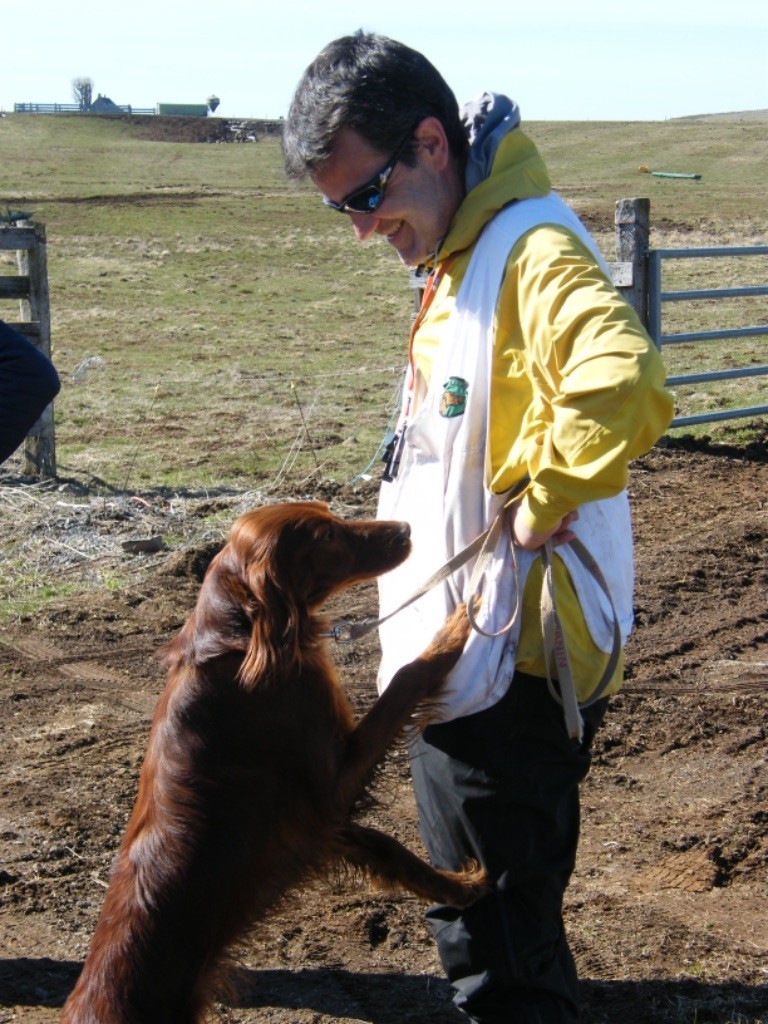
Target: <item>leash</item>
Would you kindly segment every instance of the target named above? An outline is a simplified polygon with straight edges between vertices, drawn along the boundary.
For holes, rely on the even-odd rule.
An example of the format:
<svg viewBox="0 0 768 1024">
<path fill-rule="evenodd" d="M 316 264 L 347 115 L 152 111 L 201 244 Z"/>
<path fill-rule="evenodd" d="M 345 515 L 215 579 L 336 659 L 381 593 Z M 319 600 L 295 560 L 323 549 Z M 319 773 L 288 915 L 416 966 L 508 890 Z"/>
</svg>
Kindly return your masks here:
<svg viewBox="0 0 768 1024">
<path fill-rule="evenodd" d="M 562 707 L 569 736 L 579 742 L 583 741 L 583 722 L 580 711 L 601 699 L 612 679 L 619 661 L 622 646 L 619 618 L 610 590 L 596 561 L 584 544 L 576 537 L 568 542 L 575 555 L 597 582 L 609 602 L 612 615 L 612 647 L 607 664 L 597 685 L 587 700 L 578 701 L 564 633 L 558 611 L 553 566 L 553 544 L 548 540 L 536 554 L 542 559 L 543 577 L 540 611 L 548 689 L 551 695 Z M 482 578 L 490 562 L 509 509 L 530 481 L 526 477 L 517 485 L 489 527 L 443 565 L 397 607 L 379 618 L 370 618 L 359 621 L 340 620 L 320 636 L 333 638 L 337 643 L 351 643 L 363 637 L 413 603 L 445 580 L 477 553 L 478 557 L 472 572 L 468 588 L 467 613 L 472 628 L 483 636 L 494 638 L 508 632 L 517 618 L 520 602 L 519 586 L 515 587 L 515 607 L 508 622 L 496 632 L 488 632 L 478 625 L 475 616 L 475 606 Z M 552 678 L 551 663 L 557 664 L 559 689 Z M 510 540 L 513 570 L 517 578 L 517 564 L 514 554 L 514 544 Z"/>
<path fill-rule="evenodd" d="M 485 569 L 489 562 L 498 537 L 502 527 L 507 504 L 496 517 L 490 528 L 477 537 L 436 571 L 404 601 L 394 609 L 378 619 L 364 619 L 358 622 L 347 620 L 340 620 L 328 631 L 319 635 L 331 637 L 339 643 L 351 643 L 363 637 L 413 603 L 435 587 L 444 581 L 478 552 L 478 560 L 472 575 L 471 585 L 473 598 Z M 476 624 L 468 603 L 468 614 L 473 627 L 484 633 Z M 511 626 L 511 622 L 502 632 Z"/>
<path fill-rule="evenodd" d="M 357 622 L 341 620 L 334 624 L 330 630 L 319 635 L 332 638 L 339 643 L 351 643 L 363 637 L 413 603 L 432 589 L 444 581 L 478 552 L 478 559 L 471 575 L 469 586 L 470 597 L 467 603 L 468 618 L 473 628 L 482 635 L 492 638 L 508 631 L 516 618 L 520 596 L 516 596 L 517 604 L 508 623 L 496 633 L 488 633 L 477 624 L 474 613 L 475 599 L 479 591 L 480 583 L 491 559 L 508 510 L 528 485 L 530 478 L 525 476 L 511 491 L 507 500 L 492 522 L 491 526 L 462 549 L 437 570 L 432 575 L 395 609 L 377 619 L 368 618 Z M 512 546 L 514 568 L 517 573 L 517 567 Z"/>
<path fill-rule="evenodd" d="M 613 636 L 612 647 L 605 669 L 595 689 L 587 700 L 580 702 L 577 697 L 564 634 L 557 609 L 552 557 L 553 547 L 549 540 L 540 551 L 543 568 L 543 580 L 540 609 L 548 688 L 551 695 L 563 708 L 566 725 L 570 737 L 581 742 L 583 738 L 583 722 L 580 711 L 594 703 L 602 697 L 612 678 L 619 661 L 622 645 L 618 614 L 611 594 L 600 568 L 586 547 L 577 537 L 569 542 L 572 550 L 595 579 L 605 595 L 611 607 Z M 558 670 L 559 694 L 552 678 L 550 666 L 553 660 L 557 665 Z"/>
</svg>

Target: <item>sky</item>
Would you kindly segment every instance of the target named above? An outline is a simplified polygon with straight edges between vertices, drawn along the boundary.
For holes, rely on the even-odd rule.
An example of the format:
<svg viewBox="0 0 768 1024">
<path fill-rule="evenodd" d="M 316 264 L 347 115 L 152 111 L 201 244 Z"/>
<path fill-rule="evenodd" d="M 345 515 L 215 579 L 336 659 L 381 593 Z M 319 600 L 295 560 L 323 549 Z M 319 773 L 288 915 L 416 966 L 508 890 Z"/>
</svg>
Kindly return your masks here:
<svg viewBox="0 0 768 1024">
<path fill-rule="evenodd" d="M 220 97 L 217 117 L 277 119 L 287 113 L 293 91 L 305 67 L 328 41 L 361 28 L 393 37 L 424 53 L 439 69 L 461 102 L 485 90 L 505 93 L 519 103 L 524 120 L 663 120 L 676 117 L 768 108 L 768 4 L 763 0 L 612 0 L 550 0 L 541 6 L 516 0 L 489 0 L 475 4 L 457 0 L 388 0 L 358 5 L 347 0 L 152 0 L 74 0 L 38 0 L 33 4 L 0 0 L 0 110 L 12 111 L 15 103 L 73 103 L 72 80 L 84 77 L 92 80 L 94 99 L 99 92 L 120 105 L 154 108 L 157 103 L 205 103 L 211 94 Z"/>
</svg>

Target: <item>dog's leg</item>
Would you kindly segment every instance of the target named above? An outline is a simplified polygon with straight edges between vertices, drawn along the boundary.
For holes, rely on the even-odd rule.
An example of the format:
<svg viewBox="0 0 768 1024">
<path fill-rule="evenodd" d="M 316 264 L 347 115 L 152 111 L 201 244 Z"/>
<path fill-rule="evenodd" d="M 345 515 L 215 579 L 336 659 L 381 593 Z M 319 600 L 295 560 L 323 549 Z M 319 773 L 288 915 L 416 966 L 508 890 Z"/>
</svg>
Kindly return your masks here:
<svg viewBox="0 0 768 1024">
<path fill-rule="evenodd" d="M 365 786 L 372 771 L 409 722 L 420 703 L 439 694 L 448 674 L 460 657 L 470 631 L 465 605 L 461 604 L 448 619 L 422 654 L 397 672 L 388 687 L 354 729 L 348 739 L 338 783 L 339 805 L 345 814 Z"/>
<path fill-rule="evenodd" d="M 393 838 L 374 829 L 350 823 L 342 832 L 342 855 L 350 862 L 370 875 L 385 889 L 404 889 L 433 902 L 443 903 L 460 908 L 474 903 L 490 889 L 485 871 L 474 863 L 468 865 L 464 871 L 456 873 L 436 869 L 408 850 Z"/>
</svg>

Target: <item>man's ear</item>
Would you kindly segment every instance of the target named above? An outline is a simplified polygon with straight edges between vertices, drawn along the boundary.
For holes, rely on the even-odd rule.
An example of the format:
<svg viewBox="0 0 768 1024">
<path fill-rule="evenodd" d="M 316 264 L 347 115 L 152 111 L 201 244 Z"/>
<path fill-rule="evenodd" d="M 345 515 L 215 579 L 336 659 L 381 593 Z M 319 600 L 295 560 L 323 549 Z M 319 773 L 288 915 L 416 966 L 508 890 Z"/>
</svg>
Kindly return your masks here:
<svg viewBox="0 0 768 1024">
<path fill-rule="evenodd" d="M 438 118 L 430 116 L 423 119 L 417 127 L 414 133 L 414 138 L 417 149 L 421 150 L 436 170 L 441 171 L 445 169 L 451 158 L 449 142 L 444 127 Z"/>
</svg>

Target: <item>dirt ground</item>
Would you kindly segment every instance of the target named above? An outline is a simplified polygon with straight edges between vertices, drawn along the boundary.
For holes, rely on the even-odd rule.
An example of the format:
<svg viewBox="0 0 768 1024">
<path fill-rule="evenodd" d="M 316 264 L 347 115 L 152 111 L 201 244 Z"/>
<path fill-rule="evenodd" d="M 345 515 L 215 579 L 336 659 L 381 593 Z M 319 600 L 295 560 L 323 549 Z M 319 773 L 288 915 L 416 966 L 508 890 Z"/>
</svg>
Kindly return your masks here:
<svg viewBox="0 0 768 1024">
<path fill-rule="evenodd" d="M 665 444 L 634 464 L 631 481 L 637 548 L 637 627 L 628 647 L 629 676 L 596 743 L 593 769 L 583 788 L 583 832 L 578 864 L 567 899 L 566 924 L 583 983 L 584 1024 L 765 1024 L 768 1020 L 768 781 L 766 750 L 768 665 L 765 544 L 768 531 L 768 434 L 746 451 L 707 444 Z M 102 585 L 0 629 L 0 1023 L 48 1024 L 55 1021 L 84 959 L 114 853 L 131 807 L 153 706 L 163 683 L 154 652 L 180 626 L 193 603 L 200 576 L 220 537 L 210 518 L 216 511 L 230 518 L 265 496 L 225 495 L 179 501 L 157 496 L 98 498 L 65 481 L 31 489 L 0 470 L 2 529 L 18 539 L 19 558 L 33 558 L 35 538 L 45 545 L 51 576 L 74 579 L 97 573 Z M 232 1005 L 216 1007 L 215 1020 L 244 1024 L 354 1024 L 459 1024 L 416 898 L 378 895 L 349 880 L 309 887 L 258 928 L 239 955 L 239 994 Z M 388 757 L 373 818 L 415 850 L 420 850 L 405 754 L 400 747 Z M 376 641 L 336 649 L 347 690 L 361 712 L 372 701 Z M 316 490 L 344 515 L 369 514 L 373 504 L 373 484 Z M 371 586 L 354 591 L 329 609 L 331 615 L 364 616 L 375 609 Z M 158 554 L 126 554 L 122 540 L 157 535 L 172 538 Z"/>
</svg>

